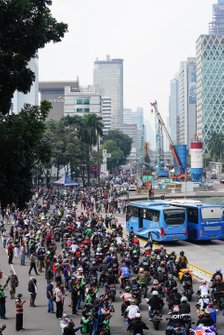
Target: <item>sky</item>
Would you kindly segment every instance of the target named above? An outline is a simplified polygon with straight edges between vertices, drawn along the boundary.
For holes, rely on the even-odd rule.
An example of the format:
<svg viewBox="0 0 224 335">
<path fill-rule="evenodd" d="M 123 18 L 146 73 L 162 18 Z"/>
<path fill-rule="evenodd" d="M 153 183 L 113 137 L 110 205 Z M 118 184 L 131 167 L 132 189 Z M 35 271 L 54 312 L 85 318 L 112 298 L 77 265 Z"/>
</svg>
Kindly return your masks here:
<svg viewBox="0 0 224 335">
<path fill-rule="evenodd" d="M 107 54 L 112 58 L 122 58 L 124 62 L 124 108 L 130 108 L 143 107 L 147 121 L 150 114 L 150 102 L 157 100 L 159 109 L 164 118 L 168 117 L 169 99 L 169 89 L 170 81 L 178 71 L 180 62 L 196 55 L 195 44 L 198 37 L 202 34 L 208 34 L 208 25 L 212 17 L 212 4 L 218 0 L 109 0 L 53 0 L 51 8 L 52 14 L 57 20 L 67 23 L 69 31 L 61 42 L 55 44 L 51 43 L 39 51 L 39 77 L 40 81 L 49 80 L 75 80 L 79 77 L 80 85 L 85 86 L 93 83 L 93 64 L 96 59 L 105 60 Z"/>
</svg>

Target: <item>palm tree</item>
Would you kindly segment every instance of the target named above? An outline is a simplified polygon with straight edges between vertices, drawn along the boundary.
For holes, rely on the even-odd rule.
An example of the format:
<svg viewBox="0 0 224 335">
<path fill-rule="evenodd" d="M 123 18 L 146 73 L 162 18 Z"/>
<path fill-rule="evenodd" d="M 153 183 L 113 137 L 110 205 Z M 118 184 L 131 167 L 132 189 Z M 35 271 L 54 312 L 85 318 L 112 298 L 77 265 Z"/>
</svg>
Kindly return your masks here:
<svg viewBox="0 0 224 335">
<path fill-rule="evenodd" d="M 90 157 L 92 152 L 93 146 L 97 145 L 98 153 L 98 158 L 99 156 L 99 142 L 100 136 L 104 135 L 103 134 L 103 127 L 102 118 L 97 116 L 95 116 L 97 115 L 92 113 L 90 114 L 85 114 L 81 119 L 78 128 L 79 137 L 81 140 L 83 144 L 83 148 L 86 154 L 86 164 L 88 180 L 88 184 L 90 184 Z M 99 164 L 99 157 L 98 159 L 98 166 Z"/>
</svg>

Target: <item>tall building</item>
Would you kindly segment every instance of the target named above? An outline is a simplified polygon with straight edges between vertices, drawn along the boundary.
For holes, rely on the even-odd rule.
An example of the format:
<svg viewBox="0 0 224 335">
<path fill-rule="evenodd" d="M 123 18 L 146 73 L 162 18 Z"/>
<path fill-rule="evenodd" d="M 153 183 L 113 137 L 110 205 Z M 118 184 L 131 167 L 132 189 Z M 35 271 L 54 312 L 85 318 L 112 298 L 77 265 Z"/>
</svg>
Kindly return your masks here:
<svg viewBox="0 0 224 335">
<path fill-rule="evenodd" d="M 39 105 L 38 92 L 39 75 L 38 64 L 38 58 L 32 58 L 28 64 L 28 68 L 29 68 L 34 72 L 35 76 L 35 80 L 32 85 L 29 92 L 26 94 L 17 91 L 15 92 L 12 100 L 12 104 L 11 111 L 16 114 L 20 112 L 24 105 L 25 104 L 35 105 Z"/>
<path fill-rule="evenodd" d="M 203 145 L 205 152 L 207 149 L 207 145 L 213 131 L 220 132 L 224 132 L 224 84 L 223 86 L 224 78 L 224 35 L 214 35 L 201 35 L 196 42 L 196 51 L 197 65 L 196 69 L 197 81 L 197 134 L 199 139 L 203 141 Z"/>
<path fill-rule="evenodd" d="M 103 123 L 104 127 L 103 128 L 103 133 L 106 134 L 108 133 L 111 128 L 111 98 L 109 97 L 102 96 L 101 110 Z"/>
<path fill-rule="evenodd" d="M 101 117 L 101 95 L 97 92 L 96 91 L 94 87 L 89 85 L 88 87 L 79 87 L 79 90 L 74 90 L 73 87 L 69 86 L 65 86 L 64 99 L 64 116 L 72 116 L 77 115 L 81 116 L 85 114 L 92 113 L 96 114 L 99 117 Z"/>
<path fill-rule="evenodd" d="M 181 62 L 180 67 L 178 78 L 179 87 L 178 90 L 179 91 L 178 96 L 179 103 L 178 112 L 178 129 L 177 144 L 186 144 L 189 148 L 192 139 L 196 131 L 196 59 L 193 57 L 188 57 L 187 61 Z"/>
<path fill-rule="evenodd" d="M 39 83 L 39 91 L 41 95 L 41 101 L 44 100 L 51 102 L 52 106 L 52 108 L 48 116 L 48 119 L 56 120 L 60 120 L 64 115 L 64 94 L 65 86 L 71 86 L 73 91 L 79 91 L 79 82 L 77 78 L 77 81 L 44 81 Z"/>
<path fill-rule="evenodd" d="M 102 91 L 102 96 L 106 96 L 111 98 L 111 127 L 115 128 L 123 123 L 123 59 L 111 59 L 108 55 L 106 60 L 95 60 L 94 64 L 93 83 L 95 87 L 99 87 Z"/>
<path fill-rule="evenodd" d="M 178 76 L 175 77 L 175 78 L 170 81 L 170 87 L 169 106 L 169 124 L 168 122 L 171 137 L 174 144 L 177 144 L 177 137 L 179 137 L 179 125 L 177 128 L 178 121 L 179 101 L 179 85 Z"/>
<path fill-rule="evenodd" d="M 213 4 L 213 10 L 212 21 L 213 22 L 209 23 L 209 34 L 216 35 L 224 35 L 224 0 L 218 0 L 218 2 L 217 4 Z"/>
</svg>

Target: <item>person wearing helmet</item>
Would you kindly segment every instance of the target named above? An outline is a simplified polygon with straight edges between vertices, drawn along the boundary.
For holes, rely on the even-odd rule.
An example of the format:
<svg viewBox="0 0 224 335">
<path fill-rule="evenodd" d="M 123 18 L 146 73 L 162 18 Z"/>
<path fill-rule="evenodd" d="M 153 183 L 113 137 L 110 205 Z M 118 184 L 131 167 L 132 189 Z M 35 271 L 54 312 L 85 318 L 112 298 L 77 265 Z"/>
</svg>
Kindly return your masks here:
<svg viewBox="0 0 224 335">
<path fill-rule="evenodd" d="M 192 276 L 189 270 L 190 269 L 186 269 L 184 272 L 184 273 L 181 279 L 181 283 L 183 286 L 184 287 L 191 287 L 192 289 L 193 283 Z"/>
<path fill-rule="evenodd" d="M 214 323 L 209 310 L 207 309 L 205 309 L 204 312 L 200 313 L 199 313 L 198 317 L 197 326 L 202 325 L 205 327 L 209 327 L 213 325 L 214 325 Z"/>
<path fill-rule="evenodd" d="M 200 284 L 199 288 L 197 292 L 197 295 L 202 296 L 202 295 L 206 295 L 206 297 L 209 293 L 209 292 L 206 280 L 202 280 L 201 282 L 201 286 Z"/>
<path fill-rule="evenodd" d="M 187 297 L 186 296 L 182 296 L 181 299 L 181 303 L 179 308 L 180 310 L 180 314 L 189 314 L 191 313 L 191 309 L 190 305 L 187 300 Z"/>
<path fill-rule="evenodd" d="M 160 296 L 158 291 L 157 290 L 153 290 L 155 291 L 152 291 L 152 295 L 150 299 L 148 300 L 147 298 L 147 302 L 149 306 L 148 313 L 149 311 L 149 318 L 151 321 L 152 317 L 152 316 L 155 311 L 159 311 L 159 312 L 161 316 L 163 306 L 164 304 L 163 300 Z"/>
<path fill-rule="evenodd" d="M 136 313 L 140 313 L 140 309 L 139 308 L 136 304 L 135 300 L 132 300 L 130 305 L 126 308 L 125 313 L 127 315 L 128 321 L 129 326 L 130 324 L 135 318 Z"/>
<path fill-rule="evenodd" d="M 120 285 L 122 289 L 124 286 L 124 281 L 125 279 L 129 279 L 130 277 L 131 272 L 129 268 L 125 265 L 123 265 L 120 270 L 120 275 L 121 285 Z"/>
<path fill-rule="evenodd" d="M 183 268 L 187 268 L 187 264 L 188 262 L 187 258 L 184 253 L 184 251 L 181 251 L 177 261 L 178 269 L 178 273 L 180 269 Z"/>
<path fill-rule="evenodd" d="M 138 335 L 136 334 L 143 335 L 144 335 L 144 329 L 149 329 L 145 323 L 141 320 L 141 315 L 140 313 L 136 313 L 135 317 L 129 324 L 127 331 L 131 332 L 134 335 Z"/>
<path fill-rule="evenodd" d="M 132 295 L 130 286 L 126 286 L 125 288 L 125 292 L 121 295 L 122 302 L 121 307 L 121 316 L 123 316 L 126 309 L 128 305 L 129 305 L 132 298 Z"/>
<path fill-rule="evenodd" d="M 216 271 L 212 276 L 211 282 L 213 282 L 214 281 L 216 276 L 219 275 L 221 278 L 221 282 L 223 279 L 223 275 L 220 267 L 219 266 L 216 270 Z"/>
<path fill-rule="evenodd" d="M 170 318 L 167 327 L 167 331 L 171 326 L 171 328 L 176 327 L 181 327 L 185 326 L 185 322 L 183 318 L 183 317 L 180 312 L 179 307 L 178 305 L 175 305 L 172 310 L 170 314 Z"/>
<path fill-rule="evenodd" d="M 177 287 L 177 282 L 174 278 L 173 274 L 169 274 L 168 276 L 168 280 L 166 281 L 164 285 L 164 289 L 166 293 L 166 296 L 168 296 L 170 292 L 171 292 L 174 287 Z"/>
<path fill-rule="evenodd" d="M 181 300 L 181 295 L 178 291 L 177 287 L 173 287 L 172 292 L 171 290 L 167 298 L 168 306 L 169 310 L 172 311 L 173 306 L 174 306 L 178 305 L 179 307 Z"/>
<path fill-rule="evenodd" d="M 211 302 L 209 302 L 207 308 L 209 310 L 211 317 L 213 321 L 214 326 L 216 323 L 217 317 L 217 313 L 215 307 L 214 309 L 214 304 Z"/>
<path fill-rule="evenodd" d="M 205 310 L 203 309 L 207 308 L 208 304 L 210 300 L 208 295 L 205 293 L 203 294 L 202 294 L 198 301 L 196 305 L 196 308 L 199 310 L 197 311 Z"/>
</svg>

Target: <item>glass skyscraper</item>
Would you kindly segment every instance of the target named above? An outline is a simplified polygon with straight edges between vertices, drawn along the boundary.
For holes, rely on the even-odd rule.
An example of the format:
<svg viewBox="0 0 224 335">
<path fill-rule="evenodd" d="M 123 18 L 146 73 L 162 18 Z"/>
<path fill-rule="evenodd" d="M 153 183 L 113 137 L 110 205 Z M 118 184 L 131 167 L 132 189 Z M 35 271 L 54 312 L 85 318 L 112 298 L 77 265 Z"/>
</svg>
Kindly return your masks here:
<svg viewBox="0 0 224 335">
<path fill-rule="evenodd" d="M 118 125 L 120 126 L 123 122 L 123 59 L 111 59 L 108 55 L 106 61 L 99 60 L 95 60 L 94 64 L 93 83 L 95 87 L 99 87 L 102 92 L 102 96 L 106 96 L 111 98 L 111 127 L 115 129 Z"/>
<path fill-rule="evenodd" d="M 220 132 L 224 132 L 224 35 L 211 35 L 201 35 L 196 42 L 196 55 L 197 63 L 196 67 L 197 79 L 197 134 L 204 144 L 204 149 L 206 152 L 209 139 L 210 139 L 213 131 Z"/>
<path fill-rule="evenodd" d="M 224 0 L 218 0 L 218 2 L 217 4 L 213 4 L 213 14 L 212 21 L 209 25 L 209 34 L 222 35 L 224 35 Z"/>
</svg>

